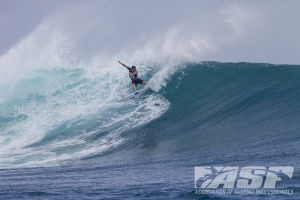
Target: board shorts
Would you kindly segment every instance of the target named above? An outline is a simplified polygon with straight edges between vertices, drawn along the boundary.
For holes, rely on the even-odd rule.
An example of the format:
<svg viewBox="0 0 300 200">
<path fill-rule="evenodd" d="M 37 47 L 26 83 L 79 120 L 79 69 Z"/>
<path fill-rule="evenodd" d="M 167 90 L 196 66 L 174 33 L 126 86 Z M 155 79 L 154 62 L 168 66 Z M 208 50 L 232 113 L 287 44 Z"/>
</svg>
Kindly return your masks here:
<svg viewBox="0 0 300 200">
<path fill-rule="evenodd" d="M 142 84 L 143 80 L 138 78 L 134 79 L 136 80 L 132 80 L 132 84 L 135 84 L 137 87 L 137 84 Z"/>
</svg>

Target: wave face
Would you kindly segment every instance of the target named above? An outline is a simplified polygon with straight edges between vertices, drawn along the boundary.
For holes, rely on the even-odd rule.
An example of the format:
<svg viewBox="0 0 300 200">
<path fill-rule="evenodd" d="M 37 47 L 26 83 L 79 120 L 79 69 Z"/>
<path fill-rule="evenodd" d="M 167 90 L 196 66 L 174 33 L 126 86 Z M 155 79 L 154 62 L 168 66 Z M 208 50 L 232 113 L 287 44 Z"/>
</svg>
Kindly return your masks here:
<svg viewBox="0 0 300 200">
<path fill-rule="evenodd" d="M 109 67 L 105 66 L 97 68 L 65 68 L 55 67 L 51 69 L 39 69 L 32 71 L 10 87 L 2 87 L 1 91 L 2 97 L 0 122 L 1 126 L 0 145 L 0 168 L 6 168 L 24 166 L 45 166 L 61 164 L 70 161 L 95 157 L 104 157 L 112 154 L 124 156 L 121 152 L 152 151 L 153 154 L 163 156 L 180 152 L 190 152 L 207 149 L 218 149 L 225 145 L 236 151 L 240 144 L 261 149 L 263 145 L 270 147 L 280 147 L 298 141 L 300 96 L 300 66 L 245 63 L 231 63 L 203 62 L 201 63 L 181 63 L 174 72 L 162 79 L 158 76 L 164 73 L 164 68 L 156 71 L 156 67 L 139 67 L 141 75 L 145 80 L 156 80 L 157 90 L 146 95 L 139 101 L 133 104 L 115 103 L 117 99 L 131 92 L 130 81 L 126 74 L 126 70 L 119 66 L 113 70 Z"/>
<path fill-rule="evenodd" d="M 217 159 L 218 163 L 228 161 L 222 156 L 230 157 L 230 164 L 243 160 L 242 165 L 247 165 L 254 162 L 264 164 L 268 162 L 297 165 L 297 160 L 290 158 L 297 156 L 295 152 L 299 151 L 299 134 L 300 127 L 298 122 L 300 116 L 299 105 L 300 91 L 299 86 L 300 82 L 298 78 L 300 74 L 299 66 L 246 63 L 233 63 L 201 62 L 203 63 L 186 64 L 186 69 L 177 71 L 168 81 L 166 86 L 159 93 L 165 97 L 170 103 L 170 107 L 164 115 L 152 122 L 135 130 L 144 138 L 134 139 L 135 143 L 132 153 L 137 152 L 166 157 L 182 157 L 205 162 L 212 162 Z"/>
</svg>

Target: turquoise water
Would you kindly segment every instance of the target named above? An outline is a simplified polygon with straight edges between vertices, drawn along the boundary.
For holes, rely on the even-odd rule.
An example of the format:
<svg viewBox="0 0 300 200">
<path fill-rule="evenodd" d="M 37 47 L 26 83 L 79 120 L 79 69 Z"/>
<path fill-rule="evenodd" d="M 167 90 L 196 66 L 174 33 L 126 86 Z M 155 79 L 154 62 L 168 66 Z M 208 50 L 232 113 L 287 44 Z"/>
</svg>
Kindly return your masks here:
<svg viewBox="0 0 300 200">
<path fill-rule="evenodd" d="M 107 65 L 99 69 L 56 67 L 48 69 L 30 71 L 13 84 L 1 88 L 0 123 L 1 127 L 0 144 L 0 175 L 1 181 L 0 198 L 24 198 L 32 199 L 49 198 L 54 199 L 99 198 L 104 197 L 113 199 L 124 198 L 158 199 L 193 198 L 241 198 L 258 199 L 263 198 L 296 199 L 299 194 L 299 160 L 300 102 L 300 68 L 296 65 L 282 65 L 251 63 L 232 63 L 203 62 L 199 63 L 179 63 L 172 72 L 164 73 L 159 66 L 139 66 L 140 77 L 146 80 L 154 80 L 156 84 L 155 91 L 147 93 L 143 98 L 132 104 L 114 102 L 131 92 L 129 79 L 121 67 L 114 70 L 106 70 Z M 196 195 L 194 185 L 194 166 L 293 166 L 295 169 L 292 180 L 285 180 L 279 187 L 291 188 L 295 191 L 293 195 Z M 166 74 L 162 79 L 159 72 Z"/>
</svg>

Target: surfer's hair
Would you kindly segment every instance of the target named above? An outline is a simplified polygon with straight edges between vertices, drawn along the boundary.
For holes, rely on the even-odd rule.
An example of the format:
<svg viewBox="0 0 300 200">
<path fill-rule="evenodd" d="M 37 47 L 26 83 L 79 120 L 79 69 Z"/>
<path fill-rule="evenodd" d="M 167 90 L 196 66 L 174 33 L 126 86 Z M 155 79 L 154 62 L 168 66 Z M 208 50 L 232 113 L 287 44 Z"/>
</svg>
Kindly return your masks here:
<svg viewBox="0 0 300 200">
<path fill-rule="evenodd" d="M 132 69 L 136 69 L 136 66 L 132 66 Z"/>
</svg>

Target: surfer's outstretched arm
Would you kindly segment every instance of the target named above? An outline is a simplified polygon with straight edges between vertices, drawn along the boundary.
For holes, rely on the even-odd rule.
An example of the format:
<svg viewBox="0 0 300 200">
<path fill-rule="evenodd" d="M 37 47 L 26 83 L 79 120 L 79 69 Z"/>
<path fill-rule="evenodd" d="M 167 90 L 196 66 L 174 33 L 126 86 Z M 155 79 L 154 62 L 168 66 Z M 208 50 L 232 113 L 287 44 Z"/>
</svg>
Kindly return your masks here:
<svg viewBox="0 0 300 200">
<path fill-rule="evenodd" d="M 119 63 L 120 64 L 126 68 L 128 68 L 128 66 L 120 61 L 118 61 Z"/>
</svg>

